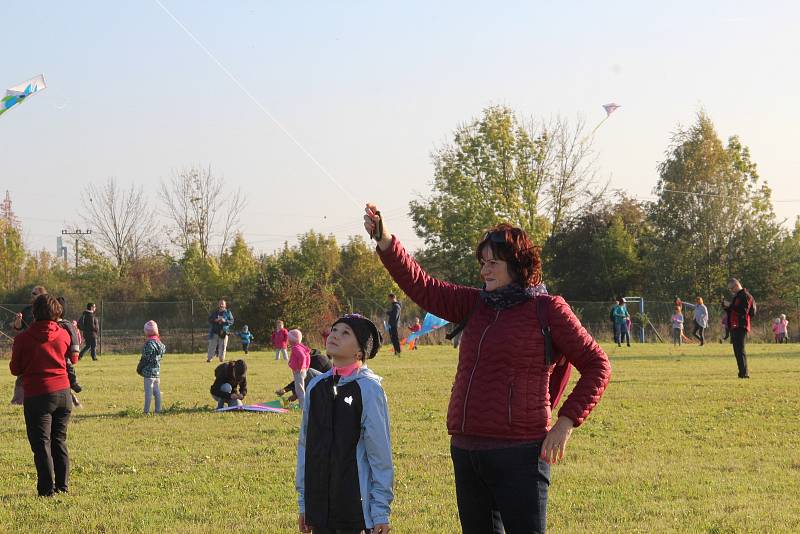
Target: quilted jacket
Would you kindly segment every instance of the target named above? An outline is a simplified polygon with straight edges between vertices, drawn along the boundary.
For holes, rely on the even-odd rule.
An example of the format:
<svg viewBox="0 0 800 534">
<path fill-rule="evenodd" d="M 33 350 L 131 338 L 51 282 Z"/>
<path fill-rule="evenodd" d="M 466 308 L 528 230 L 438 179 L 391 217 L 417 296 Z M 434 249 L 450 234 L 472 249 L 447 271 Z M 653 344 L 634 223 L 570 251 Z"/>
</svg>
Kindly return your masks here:
<svg viewBox="0 0 800 534">
<path fill-rule="evenodd" d="M 535 302 L 531 300 L 504 310 L 493 310 L 480 299 L 479 289 L 444 282 L 429 276 L 393 236 L 391 248 L 378 252 L 386 268 L 406 295 L 425 310 L 454 323 L 459 323 L 473 310 L 459 344 L 459 359 L 448 410 L 447 425 L 449 434 L 532 441 L 543 439 L 550 428 L 551 412 L 548 387 L 553 365 L 546 366 L 544 355 L 544 339 L 537 317 Z M 579 427 L 600 399 L 610 378 L 611 366 L 605 353 L 582 326 L 562 297 L 550 298 L 549 319 L 552 337 L 557 353 L 562 353 L 581 375 L 575 387 L 560 409 L 558 415 L 568 417 Z"/>
</svg>

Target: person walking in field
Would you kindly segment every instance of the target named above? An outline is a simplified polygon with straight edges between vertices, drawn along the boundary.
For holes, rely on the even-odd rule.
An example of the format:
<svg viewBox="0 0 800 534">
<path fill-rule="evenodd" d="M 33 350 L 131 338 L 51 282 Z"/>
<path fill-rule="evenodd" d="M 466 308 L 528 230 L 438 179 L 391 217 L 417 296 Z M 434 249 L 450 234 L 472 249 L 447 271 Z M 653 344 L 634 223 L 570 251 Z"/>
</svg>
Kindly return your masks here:
<svg viewBox="0 0 800 534">
<path fill-rule="evenodd" d="M 223 299 L 218 300 L 218 308 L 210 313 L 208 319 L 209 326 L 207 362 L 211 362 L 216 353 L 220 362 L 224 362 L 227 348 L 229 331 L 234 322 L 234 318 L 232 313 L 227 307 L 227 302 Z"/>
<path fill-rule="evenodd" d="M 481 289 L 451 283 L 431 277 L 386 229 L 385 221 L 374 205 L 367 204 L 363 226 L 377 244 L 377 252 L 386 269 L 405 294 L 421 308 L 458 325 L 463 332 L 447 418 L 460 524 L 464 534 L 486 534 L 501 526 L 508 534 L 545 532 L 551 465 L 562 459 L 573 429 L 581 425 L 604 393 L 612 370 L 605 352 L 586 331 L 563 298 L 549 296 L 543 288 L 540 253 L 522 229 L 503 223 L 486 230 L 474 252 L 484 285 Z M 551 427 L 551 401 L 556 402 L 567 385 L 563 380 L 572 364 L 582 375 L 560 409 L 555 423 Z"/>
<path fill-rule="evenodd" d="M 692 336 L 700 342 L 700 346 L 703 346 L 705 342 L 704 332 L 708 327 L 709 314 L 702 297 L 697 296 L 694 304 L 687 302 L 682 303 L 686 308 L 694 310 L 693 325 L 693 329 Z"/>
<path fill-rule="evenodd" d="M 95 314 L 96 310 L 96 304 L 89 302 L 78 321 L 78 325 L 83 336 L 85 345 L 79 354 L 79 358 L 82 358 L 85 352 L 89 351 L 93 361 L 97 361 L 97 339 L 99 332 L 100 324 Z"/>
</svg>

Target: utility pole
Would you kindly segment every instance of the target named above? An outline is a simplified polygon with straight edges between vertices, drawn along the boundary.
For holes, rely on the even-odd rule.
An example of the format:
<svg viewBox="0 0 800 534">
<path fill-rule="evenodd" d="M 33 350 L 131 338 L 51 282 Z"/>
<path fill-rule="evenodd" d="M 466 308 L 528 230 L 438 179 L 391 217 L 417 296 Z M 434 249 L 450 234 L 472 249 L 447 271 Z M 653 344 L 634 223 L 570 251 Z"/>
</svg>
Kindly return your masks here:
<svg viewBox="0 0 800 534">
<path fill-rule="evenodd" d="M 75 236 L 75 274 L 78 274 L 79 248 L 79 242 L 80 236 L 91 235 L 91 230 L 89 229 L 83 231 L 79 229 L 77 229 L 71 232 L 62 228 L 61 234 L 64 235 Z"/>
</svg>

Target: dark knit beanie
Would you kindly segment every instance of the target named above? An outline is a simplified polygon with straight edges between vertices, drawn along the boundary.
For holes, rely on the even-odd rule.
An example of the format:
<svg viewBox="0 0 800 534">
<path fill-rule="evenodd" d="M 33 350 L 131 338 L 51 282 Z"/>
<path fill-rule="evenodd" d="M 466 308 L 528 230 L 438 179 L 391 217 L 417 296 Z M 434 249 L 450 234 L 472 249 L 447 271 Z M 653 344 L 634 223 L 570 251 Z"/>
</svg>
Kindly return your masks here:
<svg viewBox="0 0 800 534">
<path fill-rule="evenodd" d="M 339 323 L 343 323 L 350 327 L 354 333 L 360 348 L 366 359 L 371 359 L 377 354 L 382 342 L 382 337 L 374 323 L 362 315 L 356 314 L 347 314 L 336 320 L 332 326 L 334 326 Z"/>
</svg>

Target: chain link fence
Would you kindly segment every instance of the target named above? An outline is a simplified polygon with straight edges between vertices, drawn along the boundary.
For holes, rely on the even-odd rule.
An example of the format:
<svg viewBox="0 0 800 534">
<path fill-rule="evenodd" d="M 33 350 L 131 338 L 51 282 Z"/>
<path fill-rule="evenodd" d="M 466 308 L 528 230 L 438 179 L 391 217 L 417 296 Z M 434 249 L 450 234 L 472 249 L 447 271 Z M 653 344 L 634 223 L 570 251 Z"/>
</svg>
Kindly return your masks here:
<svg viewBox="0 0 800 534">
<path fill-rule="evenodd" d="M 209 306 L 216 306 L 216 300 L 189 300 L 170 302 L 97 302 L 96 316 L 100 321 L 99 352 L 106 354 L 125 354 L 138 353 L 144 341 L 143 326 L 147 320 L 156 320 L 165 343 L 173 353 L 205 353 L 207 345 Z M 638 301 L 627 303 L 632 321 L 631 341 L 658 342 L 658 336 L 665 341 L 670 340 L 671 330 L 670 318 L 675 310 L 673 302 L 644 300 L 643 304 Z M 790 341 L 800 340 L 796 326 L 800 324 L 800 303 L 771 302 L 759 304 L 758 313 L 753 322 L 750 340 L 754 342 L 773 342 L 772 321 L 782 313 L 790 320 Z M 613 302 L 573 301 L 569 304 L 588 331 L 598 340 L 609 341 L 613 338 L 613 325 L 609 317 Z M 23 309 L 27 304 L 8 303 L 0 305 L 0 357 L 10 357 L 13 332 L 10 326 L 14 313 Z M 347 311 L 356 311 L 370 317 L 379 327 L 383 325 L 389 304 L 352 296 L 344 305 Z M 709 310 L 709 327 L 706 333 L 706 340 L 714 341 L 722 335 L 722 309 L 718 303 L 706 303 Z M 418 317 L 422 320 L 426 312 L 409 301 L 404 301 L 401 316 L 401 338 L 409 333 L 408 327 Z M 258 319 L 238 315 L 235 302 L 229 302 L 229 308 L 233 311 L 236 321 L 232 334 L 244 324 L 255 325 Z M 444 338 L 448 326 L 418 340 L 420 344 L 437 344 L 446 342 Z M 85 307 L 67 302 L 65 315 L 68 319 L 77 320 Z M 686 336 L 690 335 L 693 316 L 691 310 L 684 309 Z M 252 349 L 269 348 L 269 340 L 255 339 Z M 321 344 L 311 332 L 310 341 Z M 231 348 L 235 350 L 236 344 L 231 340 Z M 387 334 L 384 342 L 389 342 Z"/>
</svg>

